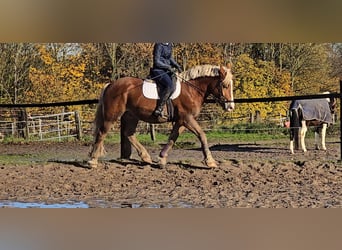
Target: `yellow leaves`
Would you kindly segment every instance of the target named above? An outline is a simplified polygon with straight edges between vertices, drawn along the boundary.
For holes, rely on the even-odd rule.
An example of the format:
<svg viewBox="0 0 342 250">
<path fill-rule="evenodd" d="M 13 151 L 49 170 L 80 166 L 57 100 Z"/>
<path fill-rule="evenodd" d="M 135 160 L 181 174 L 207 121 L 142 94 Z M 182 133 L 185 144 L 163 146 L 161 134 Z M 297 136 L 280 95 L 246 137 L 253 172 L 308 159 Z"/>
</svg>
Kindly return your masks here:
<svg viewBox="0 0 342 250">
<path fill-rule="evenodd" d="M 39 50 L 41 60 L 46 64 L 49 65 L 53 64 L 55 61 L 54 59 L 48 51 L 47 52 L 46 46 L 42 45 L 38 45 L 38 52 Z"/>
<path fill-rule="evenodd" d="M 69 72 L 73 77 L 78 78 L 82 78 L 84 74 L 85 66 L 85 64 L 83 63 L 79 65 L 71 65 L 69 68 Z"/>
<path fill-rule="evenodd" d="M 44 46 L 39 46 L 40 57 L 44 64 L 39 67 L 30 67 L 29 77 L 32 83 L 31 90 L 27 92 L 27 101 L 34 102 L 54 102 L 84 99 L 88 94 L 87 92 L 91 92 L 92 86 L 92 82 L 87 79 L 85 75 L 86 63 L 77 55 L 65 56 L 62 60 L 58 60 L 58 53 L 53 53 Z M 83 86 L 87 84 L 87 89 Z"/>
<path fill-rule="evenodd" d="M 234 73 L 236 78 L 235 82 L 234 91 L 235 98 L 256 98 L 260 97 L 263 98 L 279 96 L 290 95 L 290 82 L 289 73 L 285 71 L 281 72 L 277 69 L 273 62 L 259 61 L 255 61 L 246 54 L 243 54 L 238 57 L 234 67 Z M 284 103 L 278 102 L 271 105 L 268 103 L 250 103 L 236 105 L 235 115 L 242 116 L 252 112 L 259 111 L 262 118 L 264 118 L 270 113 L 279 114 L 279 112 L 286 114 L 286 109 Z"/>
<path fill-rule="evenodd" d="M 50 65 L 54 62 L 52 58 L 50 56 L 46 55 L 42 55 L 41 58 L 44 62 L 45 64 Z"/>
</svg>

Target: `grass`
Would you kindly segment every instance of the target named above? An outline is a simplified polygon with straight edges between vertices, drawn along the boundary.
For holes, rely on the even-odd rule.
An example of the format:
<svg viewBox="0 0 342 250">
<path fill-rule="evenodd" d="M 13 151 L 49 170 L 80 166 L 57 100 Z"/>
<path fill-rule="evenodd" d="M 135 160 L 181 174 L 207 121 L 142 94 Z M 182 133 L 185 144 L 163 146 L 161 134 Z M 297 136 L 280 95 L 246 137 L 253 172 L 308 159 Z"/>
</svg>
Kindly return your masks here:
<svg viewBox="0 0 342 250">
<path fill-rule="evenodd" d="M 257 123 L 249 124 L 240 123 L 229 126 L 223 126 L 208 130 L 206 133 L 207 138 L 210 143 L 235 142 L 240 142 L 262 141 L 282 139 L 289 139 L 289 130 L 274 124 Z M 160 133 L 156 132 L 156 136 L 155 141 L 152 141 L 150 133 L 137 133 L 138 140 L 145 145 L 149 145 L 150 146 L 162 144 L 167 142 L 169 134 L 167 133 Z M 180 135 L 175 146 L 181 148 L 200 144 L 200 143 L 196 136 L 187 130 Z M 114 143 L 112 144 L 120 143 L 120 133 L 109 133 L 105 139 L 105 143 Z M 20 143 L 27 142 L 27 140 L 8 137 L 6 137 L 2 144 L 11 143 Z M 327 136 L 338 134 L 339 124 L 335 124 L 332 126 L 328 127 Z M 90 135 L 84 135 L 81 141 L 87 143 L 91 143 L 94 138 Z M 313 137 L 313 133 L 312 129 L 308 129 L 307 137 Z M 72 141 L 77 140 L 73 138 Z"/>
<path fill-rule="evenodd" d="M 248 124 L 244 125 L 238 124 L 228 127 L 222 127 L 206 131 L 207 140 L 210 144 L 242 142 L 250 143 L 264 141 L 282 141 L 289 140 L 288 129 L 282 128 L 277 125 L 265 127 L 265 124 L 256 124 L 252 125 Z M 50 155 L 44 155 L 44 152 L 39 152 L 38 155 L 34 154 L 0 154 L 0 165 L 7 164 L 15 164 L 19 165 L 28 163 L 33 164 L 38 159 L 42 161 L 49 159 Z M 196 147 L 200 147 L 200 142 L 196 136 L 188 131 L 186 131 L 180 135 L 174 147 L 180 149 L 187 149 Z M 145 146 L 159 146 L 167 142 L 169 134 L 161 133 L 156 132 L 155 137 L 156 135 L 155 141 L 152 141 L 150 134 L 146 133 L 137 134 L 138 140 Z M 105 140 L 105 144 L 120 144 L 120 133 L 109 133 Z M 5 145 L 8 144 L 17 144 L 30 143 L 23 139 L 19 139 L 8 137 L 1 144 Z M 328 136 L 337 135 L 339 131 L 339 126 L 335 125 L 328 130 Z M 93 141 L 93 137 L 89 135 L 84 135 L 81 142 L 89 144 Z M 312 129 L 308 130 L 307 138 L 314 138 Z M 73 139 L 74 142 L 77 139 Z M 49 143 L 53 143 L 51 140 Z"/>
<path fill-rule="evenodd" d="M 22 154 L 11 154 L 9 155 L 0 155 L 0 159 L 1 165 L 13 165 L 11 164 L 20 165 L 25 165 L 28 163 L 33 163 L 36 161 L 33 159 L 39 159 L 40 155 Z"/>
<path fill-rule="evenodd" d="M 206 131 L 206 135 L 209 142 L 225 142 L 240 141 L 244 142 L 269 140 L 282 139 L 288 138 L 288 136 L 282 129 L 277 132 L 263 131 L 264 132 L 256 131 L 251 131 L 247 132 L 243 130 L 238 130 L 240 131 L 225 128 L 221 129 Z M 199 140 L 192 132 L 186 131 L 181 134 L 177 140 L 175 147 L 184 148 L 190 147 L 194 145 L 201 145 Z M 150 134 L 137 134 L 138 140 L 145 145 L 151 146 L 157 144 L 162 144 L 167 142 L 169 134 L 156 133 L 155 141 L 152 141 Z M 120 143 L 120 134 L 116 133 L 110 133 L 106 138 L 105 143 Z"/>
</svg>

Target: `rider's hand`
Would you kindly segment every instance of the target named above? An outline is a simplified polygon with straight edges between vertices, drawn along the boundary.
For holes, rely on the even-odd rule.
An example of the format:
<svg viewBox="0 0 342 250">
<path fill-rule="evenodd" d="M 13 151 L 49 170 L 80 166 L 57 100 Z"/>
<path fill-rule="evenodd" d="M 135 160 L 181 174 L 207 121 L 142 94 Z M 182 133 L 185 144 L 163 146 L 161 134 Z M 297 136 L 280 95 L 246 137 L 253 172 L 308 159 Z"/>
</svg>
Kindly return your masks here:
<svg viewBox="0 0 342 250">
<path fill-rule="evenodd" d="M 171 67 L 170 66 L 169 71 L 174 74 L 177 73 L 177 69 Z"/>
</svg>

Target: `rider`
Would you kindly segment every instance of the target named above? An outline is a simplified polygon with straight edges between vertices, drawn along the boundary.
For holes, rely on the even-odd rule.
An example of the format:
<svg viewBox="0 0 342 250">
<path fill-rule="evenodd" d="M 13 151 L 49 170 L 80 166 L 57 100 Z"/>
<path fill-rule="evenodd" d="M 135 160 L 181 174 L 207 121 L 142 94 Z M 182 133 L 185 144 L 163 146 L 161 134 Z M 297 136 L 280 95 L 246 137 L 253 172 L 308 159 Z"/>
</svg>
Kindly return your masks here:
<svg viewBox="0 0 342 250">
<path fill-rule="evenodd" d="M 176 62 L 172 56 L 172 47 L 173 47 L 172 43 L 155 43 L 153 51 L 153 66 L 151 70 L 151 74 L 154 80 L 155 79 L 159 89 L 159 94 L 160 98 L 157 102 L 157 106 L 153 113 L 153 115 L 157 117 L 161 122 L 168 118 L 162 115 L 164 106 L 171 95 L 175 89 L 175 87 L 172 81 L 172 77 L 176 69 L 181 73 L 181 69 L 180 65 Z"/>
</svg>

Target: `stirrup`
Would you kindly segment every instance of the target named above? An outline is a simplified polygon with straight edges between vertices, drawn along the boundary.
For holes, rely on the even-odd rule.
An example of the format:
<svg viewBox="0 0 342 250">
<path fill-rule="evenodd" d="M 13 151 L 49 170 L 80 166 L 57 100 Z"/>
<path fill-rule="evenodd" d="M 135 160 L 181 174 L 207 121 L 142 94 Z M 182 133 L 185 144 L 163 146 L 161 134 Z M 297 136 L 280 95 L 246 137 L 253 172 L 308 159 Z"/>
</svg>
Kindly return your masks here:
<svg viewBox="0 0 342 250">
<path fill-rule="evenodd" d="M 161 111 L 158 109 L 157 109 L 153 111 L 153 116 L 158 117 L 162 115 L 162 111 Z"/>
<path fill-rule="evenodd" d="M 159 115 L 157 118 L 158 122 L 163 123 L 163 122 L 167 122 L 168 121 L 168 117 L 167 116 Z"/>
</svg>

